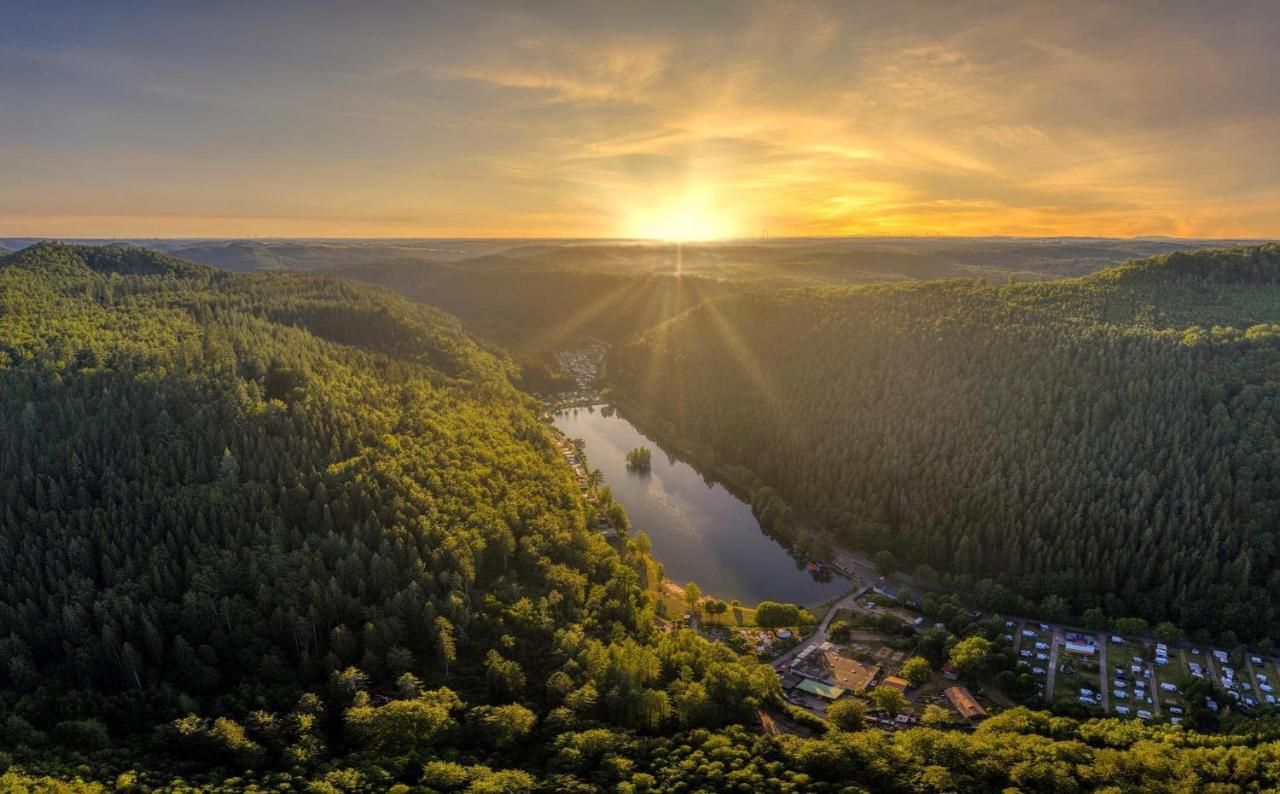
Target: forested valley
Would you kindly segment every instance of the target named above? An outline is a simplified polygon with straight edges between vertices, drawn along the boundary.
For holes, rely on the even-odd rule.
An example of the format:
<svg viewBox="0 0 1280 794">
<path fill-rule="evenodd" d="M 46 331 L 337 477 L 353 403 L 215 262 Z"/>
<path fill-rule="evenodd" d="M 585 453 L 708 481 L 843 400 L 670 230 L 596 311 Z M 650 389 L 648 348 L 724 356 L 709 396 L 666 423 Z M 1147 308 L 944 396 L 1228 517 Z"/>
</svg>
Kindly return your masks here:
<svg viewBox="0 0 1280 794">
<path fill-rule="evenodd" d="M 315 270 L 377 284 L 459 316 L 471 330 L 499 343 L 522 360 L 590 337 L 616 344 L 713 297 L 810 285 L 840 285 L 971 276 L 1005 279 L 1035 280 L 1087 273 L 1137 257 L 1209 244 L 1202 241 L 1087 239 L 835 238 L 725 241 L 677 244 L 663 241 L 605 240 L 147 240 L 140 243 L 171 255 L 234 271 Z M 10 248 L 29 242 L 15 239 Z"/>
<path fill-rule="evenodd" d="M 609 544 L 589 530 L 572 474 L 538 421 L 534 403 L 510 386 L 511 366 L 477 346 L 455 319 L 382 290 L 315 274 L 229 274 L 136 248 L 41 244 L 0 259 L 0 399 L 7 426 L 0 438 L 0 789 L 18 791 L 290 791 L 331 792 L 712 791 L 845 792 L 878 791 L 1249 790 L 1280 784 L 1280 744 L 1268 722 L 1220 736 L 1112 720 L 1078 720 L 1012 708 L 973 731 L 943 724 L 891 733 L 810 721 L 803 736 L 760 733 L 759 710 L 785 712 L 774 671 L 687 631 L 656 632 L 641 544 Z M 1264 343 L 1208 333 L 1192 350 Z M 984 290 L 952 285 L 907 291 L 938 298 Z M 786 296 L 786 302 L 867 299 L 825 293 Z M 685 371 L 678 383 L 700 401 L 701 382 Z M 731 417 L 758 396 L 745 390 L 726 410 Z M 895 290 L 866 292 L 889 309 Z M 961 319 L 939 318 L 935 339 Z M 1009 321 L 1031 310 L 1007 308 Z"/>
<path fill-rule="evenodd" d="M 1277 522 L 1280 512 L 1280 474 L 1275 457 L 1280 411 L 1280 246 L 1266 246 L 1162 255 L 1073 280 L 994 286 L 971 280 L 743 295 L 709 302 L 611 353 L 610 374 L 620 390 L 719 461 L 747 468 L 818 528 L 865 552 L 889 551 L 905 569 L 977 594 L 989 608 L 1031 613 L 1044 598 L 1064 598 L 1072 615 L 1092 609 L 1174 623 L 1198 636 L 1226 642 L 1275 640 L 1280 607 Z"/>
<path fill-rule="evenodd" d="M 715 297 L 742 291 L 747 285 L 694 276 L 678 276 L 667 273 L 631 274 L 563 269 L 539 270 L 518 268 L 441 265 L 407 262 L 334 269 L 336 274 L 389 287 L 409 297 L 459 316 L 471 330 L 498 341 L 518 355 L 543 353 L 580 343 L 585 338 L 596 338 L 615 344 Z"/>
</svg>

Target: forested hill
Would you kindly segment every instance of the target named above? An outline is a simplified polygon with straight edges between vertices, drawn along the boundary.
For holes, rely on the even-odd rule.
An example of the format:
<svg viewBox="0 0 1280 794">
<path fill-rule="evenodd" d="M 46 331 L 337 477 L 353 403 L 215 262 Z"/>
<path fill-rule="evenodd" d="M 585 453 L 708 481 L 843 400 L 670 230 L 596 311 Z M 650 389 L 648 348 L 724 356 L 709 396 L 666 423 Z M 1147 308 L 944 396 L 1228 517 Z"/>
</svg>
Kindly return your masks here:
<svg viewBox="0 0 1280 794">
<path fill-rule="evenodd" d="M 317 276 L 227 274 L 137 249 L 40 245 L 0 259 L 0 581 L 0 790 L 70 792 L 134 791 L 489 792 L 572 791 L 964 792 L 1090 790 L 1108 786 L 1231 791 L 1275 786 L 1277 746 L 1265 724 L 1223 737 L 1110 721 L 1082 722 L 1012 709 L 972 733 L 939 726 L 892 733 L 847 726 L 813 738 L 755 734 L 758 708 L 784 709 L 775 672 L 684 630 L 658 636 L 640 576 L 649 570 L 635 545 L 617 552 L 588 530 L 571 475 L 498 362 L 477 348 L 452 319 L 381 290 Z"/>
<path fill-rule="evenodd" d="M 0 703 L 37 725 L 88 711 L 118 729 L 181 715 L 199 705 L 213 713 L 285 705 L 351 664 L 382 688 L 408 670 L 430 681 L 456 660 L 464 688 L 482 680 L 486 650 L 496 648 L 531 675 L 548 673 L 554 639 L 545 601 L 552 593 L 562 625 L 642 633 L 648 620 L 614 554 L 586 532 L 566 470 L 496 361 L 476 348 L 451 318 L 378 290 L 322 277 L 233 275 L 137 249 L 39 245 L 0 260 L 0 401 L 8 427 L 0 439 L 0 589 Z"/>
<path fill-rule="evenodd" d="M 1240 328 L 1275 322 L 1280 316 L 1280 244 L 1189 252 L 1175 252 L 1129 263 L 1074 280 L 1042 284 L 1021 285 L 1005 291 L 1004 297 L 1049 315 L 1128 326 L 1180 329 L 1196 326 L 1234 326 Z"/>
<path fill-rule="evenodd" d="M 590 691 L 574 701 L 573 719 L 604 719 L 623 728 L 740 720 L 777 687 L 773 674 L 688 636 L 664 653 L 681 653 L 687 664 L 660 668 L 651 611 L 634 566 L 587 529 L 571 472 L 498 362 L 475 346 L 452 318 L 379 289 L 319 276 L 230 274 L 139 249 L 41 244 L 0 260 L 0 493 L 0 710 L 5 748 L 56 740 L 83 750 L 122 740 L 151 742 L 200 763 L 309 768 L 326 760 L 325 746 L 358 748 L 394 741 L 427 748 L 470 706 L 504 707 L 494 730 L 527 731 L 573 691 Z M 672 710 L 665 687 L 698 685 L 713 675 L 716 706 Z M 399 693 L 402 705 L 384 712 L 368 705 L 377 693 Z"/>
<path fill-rule="evenodd" d="M 1036 600 L 1062 595 L 1075 615 L 1096 606 L 1113 616 L 1136 614 L 1234 638 L 1273 639 L 1280 608 L 1280 534 L 1280 469 L 1274 451 L 1279 443 L 1280 295 L 1276 245 L 1158 257 L 1076 280 L 996 287 L 970 281 L 801 291 L 727 298 L 706 304 L 611 354 L 610 374 L 623 388 L 671 423 L 673 431 L 756 473 L 817 523 L 864 551 L 891 550 L 908 569 L 951 571 L 998 609 L 1034 608 L 1010 592 Z"/>
</svg>

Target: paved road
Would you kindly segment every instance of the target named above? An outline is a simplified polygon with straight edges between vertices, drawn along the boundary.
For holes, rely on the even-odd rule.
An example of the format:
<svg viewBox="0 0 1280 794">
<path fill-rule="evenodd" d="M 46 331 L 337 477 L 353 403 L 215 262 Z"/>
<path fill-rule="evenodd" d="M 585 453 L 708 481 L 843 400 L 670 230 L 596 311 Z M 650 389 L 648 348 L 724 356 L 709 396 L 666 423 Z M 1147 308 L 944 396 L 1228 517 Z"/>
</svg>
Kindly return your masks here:
<svg viewBox="0 0 1280 794">
<path fill-rule="evenodd" d="M 1108 684 L 1109 667 L 1107 657 L 1107 653 L 1108 637 L 1099 635 L 1099 640 L 1100 694 L 1102 706 L 1106 712 L 1110 712 L 1110 688 Z"/>
<path fill-rule="evenodd" d="M 788 663 L 799 653 L 807 647 L 819 645 L 827 640 L 827 632 L 831 622 L 839 610 L 852 608 L 856 601 L 870 589 L 870 585 L 865 585 L 838 601 L 831 607 L 813 632 L 794 647 L 772 662 L 775 669 L 780 669 L 784 664 Z"/>
</svg>

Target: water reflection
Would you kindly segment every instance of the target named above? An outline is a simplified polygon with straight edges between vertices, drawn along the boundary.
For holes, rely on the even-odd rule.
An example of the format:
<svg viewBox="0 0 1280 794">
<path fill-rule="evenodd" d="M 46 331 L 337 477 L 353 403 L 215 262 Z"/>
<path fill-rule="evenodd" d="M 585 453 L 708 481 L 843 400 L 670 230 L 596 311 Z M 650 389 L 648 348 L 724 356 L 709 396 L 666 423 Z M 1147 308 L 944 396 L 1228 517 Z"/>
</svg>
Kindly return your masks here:
<svg viewBox="0 0 1280 794">
<path fill-rule="evenodd" d="M 848 586 L 842 579 L 817 581 L 777 542 L 763 533 L 749 506 L 722 486 L 709 483 L 690 465 L 680 462 L 609 407 L 598 410 L 573 409 L 556 415 L 554 424 L 569 437 L 583 439 L 589 467 L 600 469 L 615 498 L 624 506 L 634 527 L 645 532 L 652 541 L 652 555 L 664 565 L 667 577 L 680 584 L 693 580 L 710 594 L 747 603 L 769 600 L 814 604 L 844 592 Z M 627 451 L 643 444 L 654 451 L 649 472 L 628 471 L 625 458 Z"/>
</svg>

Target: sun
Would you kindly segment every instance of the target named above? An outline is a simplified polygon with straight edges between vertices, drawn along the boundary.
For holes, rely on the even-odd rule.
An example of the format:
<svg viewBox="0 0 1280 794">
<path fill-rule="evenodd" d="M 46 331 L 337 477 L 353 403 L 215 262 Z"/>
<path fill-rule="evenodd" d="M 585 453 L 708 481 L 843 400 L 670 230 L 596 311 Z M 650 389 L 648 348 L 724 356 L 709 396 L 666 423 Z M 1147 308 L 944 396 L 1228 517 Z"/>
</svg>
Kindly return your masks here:
<svg viewBox="0 0 1280 794">
<path fill-rule="evenodd" d="M 734 237 L 738 232 L 733 218 L 715 206 L 709 199 L 702 197 L 686 197 L 671 205 L 659 208 L 640 209 L 630 213 L 627 236 L 636 238 L 664 240 L 674 242 L 690 242 L 726 239 Z"/>
</svg>

